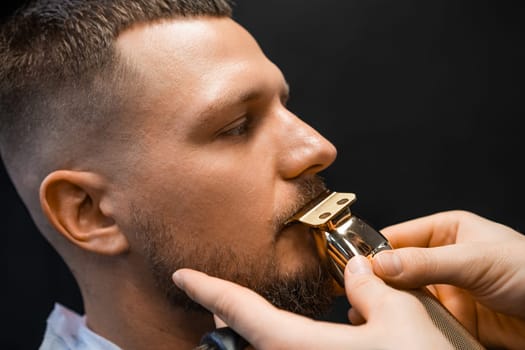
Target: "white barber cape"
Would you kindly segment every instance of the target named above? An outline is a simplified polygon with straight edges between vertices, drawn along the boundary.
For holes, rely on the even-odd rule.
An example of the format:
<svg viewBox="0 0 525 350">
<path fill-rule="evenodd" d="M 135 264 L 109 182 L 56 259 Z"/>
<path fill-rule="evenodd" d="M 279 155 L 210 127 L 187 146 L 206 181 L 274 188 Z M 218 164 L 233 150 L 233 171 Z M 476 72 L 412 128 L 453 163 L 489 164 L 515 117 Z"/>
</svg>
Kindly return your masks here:
<svg viewBox="0 0 525 350">
<path fill-rule="evenodd" d="M 47 320 L 47 325 L 43 342 L 38 350 L 122 350 L 120 348 L 106 339 L 98 335 L 89 329 L 86 325 L 86 317 L 78 314 L 59 304 L 55 304 L 54 308 Z"/>
</svg>

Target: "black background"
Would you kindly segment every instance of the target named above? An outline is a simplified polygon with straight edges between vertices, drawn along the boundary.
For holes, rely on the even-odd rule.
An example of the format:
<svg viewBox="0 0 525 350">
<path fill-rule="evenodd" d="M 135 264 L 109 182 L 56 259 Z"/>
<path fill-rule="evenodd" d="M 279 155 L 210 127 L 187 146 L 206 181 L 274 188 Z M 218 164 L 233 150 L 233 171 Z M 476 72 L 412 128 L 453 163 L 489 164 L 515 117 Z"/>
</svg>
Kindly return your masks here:
<svg viewBox="0 0 525 350">
<path fill-rule="evenodd" d="M 289 0 L 238 1 L 233 16 L 256 37 L 264 51 L 283 71 L 291 87 L 290 108 L 334 143 L 340 152 L 335 164 L 323 174 L 332 189 L 357 193 L 358 199 L 353 210 L 378 227 L 419 216 L 450 209 L 465 209 L 506 224 L 520 231 L 525 231 L 525 187 L 522 167 L 524 146 L 522 119 L 524 115 L 523 88 L 525 56 L 523 34 L 523 12 L 518 2 L 498 1 L 489 6 L 486 1 L 356 0 Z M 75 283 L 61 260 L 36 230 L 2 168 L 0 172 L 0 187 L 2 224 L 2 256 L 7 267 L 6 295 L 3 299 L 4 320 L 9 326 L 2 336 L 5 349 L 36 349 L 41 340 L 46 318 L 56 300 L 82 313 L 81 301 Z M 339 311 L 329 317 L 335 320 L 344 320 L 344 301 L 339 301 Z"/>
</svg>

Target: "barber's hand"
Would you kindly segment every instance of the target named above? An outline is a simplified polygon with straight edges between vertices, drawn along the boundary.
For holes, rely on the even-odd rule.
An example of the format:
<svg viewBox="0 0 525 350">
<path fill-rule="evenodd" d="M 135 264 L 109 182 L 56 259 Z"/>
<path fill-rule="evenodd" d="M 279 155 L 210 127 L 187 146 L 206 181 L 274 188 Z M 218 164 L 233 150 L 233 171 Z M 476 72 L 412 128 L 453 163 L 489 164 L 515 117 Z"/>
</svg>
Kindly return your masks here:
<svg viewBox="0 0 525 350">
<path fill-rule="evenodd" d="M 417 219 L 386 228 L 382 232 L 397 249 L 380 253 L 373 259 L 373 268 L 375 273 L 388 283 L 398 288 L 413 288 L 425 285 L 434 284 L 431 289 L 437 297 L 462 324 L 486 346 L 504 347 L 508 349 L 525 349 L 525 236 L 507 227 L 467 212 L 451 211 Z"/>
<path fill-rule="evenodd" d="M 317 321 L 276 308 L 256 293 L 244 287 L 188 269 L 177 270 L 173 278 L 177 286 L 186 292 L 188 296 L 208 309 L 241 335 L 256 349 L 441 349 L 451 349 L 451 345 L 433 325 L 424 308 L 416 299 L 407 293 L 398 291 L 388 286 L 372 273 L 370 263 L 364 257 L 354 257 L 348 264 L 345 271 L 345 284 L 348 299 L 353 306 L 351 318 L 363 318 L 364 323 L 358 326 Z"/>
</svg>

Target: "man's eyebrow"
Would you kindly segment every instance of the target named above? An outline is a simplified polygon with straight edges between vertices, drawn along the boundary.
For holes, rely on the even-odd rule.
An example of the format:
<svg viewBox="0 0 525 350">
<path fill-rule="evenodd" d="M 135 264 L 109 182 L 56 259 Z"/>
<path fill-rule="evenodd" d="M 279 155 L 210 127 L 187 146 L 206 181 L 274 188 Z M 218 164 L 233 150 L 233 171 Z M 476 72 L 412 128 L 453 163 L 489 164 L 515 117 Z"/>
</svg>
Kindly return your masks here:
<svg viewBox="0 0 525 350">
<path fill-rule="evenodd" d="M 245 103 L 259 98 L 264 94 L 264 90 L 259 88 L 252 88 L 237 94 L 237 96 L 233 96 L 237 93 L 233 92 L 228 94 L 222 95 L 206 106 L 199 114 L 202 117 L 198 124 L 207 123 L 212 117 L 213 112 L 218 111 L 229 105 L 236 105 Z M 288 98 L 290 92 L 290 88 L 288 83 L 285 79 L 279 95 L 284 98 Z"/>
<path fill-rule="evenodd" d="M 252 89 L 240 94 L 239 97 L 236 102 L 244 103 L 258 98 L 262 95 L 263 95 L 263 91 L 256 88 Z M 285 97 L 289 95 L 290 91 L 290 87 L 287 81 L 283 80 L 283 85 L 279 94 L 280 94 L 281 97 L 285 96 Z"/>
</svg>

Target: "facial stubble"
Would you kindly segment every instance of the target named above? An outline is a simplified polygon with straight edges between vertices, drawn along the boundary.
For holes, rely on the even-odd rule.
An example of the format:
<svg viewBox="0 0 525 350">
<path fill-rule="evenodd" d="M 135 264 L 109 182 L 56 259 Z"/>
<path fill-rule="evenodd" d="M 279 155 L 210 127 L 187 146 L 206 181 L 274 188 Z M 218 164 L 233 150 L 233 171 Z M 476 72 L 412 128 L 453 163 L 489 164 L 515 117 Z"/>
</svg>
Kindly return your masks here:
<svg viewBox="0 0 525 350">
<path fill-rule="evenodd" d="M 203 248 L 201 242 L 192 242 L 191 237 L 184 240 L 178 238 L 177 231 L 163 220 L 141 209 L 132 206 L 132 220 L 138 239 L 143 243 L 145 255 L 154 279 L 159 289 L 174 306 L 181 307 L 189 311 L 206 311 L 203 307 L 194 302 L 172 283 L 171 276 L 177 269 L 185 267 L 201 271 L 213 276 L 232 281 L 249 288 L 260 294 L 277 307 L 296 313 L 311 317 L 316 317 L 324 314 L 332 303 L 334 295 L 332 279 L 327 269 L 318 260 L 316 264 L 303 264 L 301 268 L 293 273 L 282 273 L 276 263 L 278 259 L 274 247 L 286 220 L 326 188 L 319 176 L 306 179 L 296 180 L 297 200 L 286 209 L 275 215 L 273 225 L 277 237 L 271 248 L 248 256 L 213 239 L 213 232 L 209 232 L 210 240 Z"/>
</svg>

